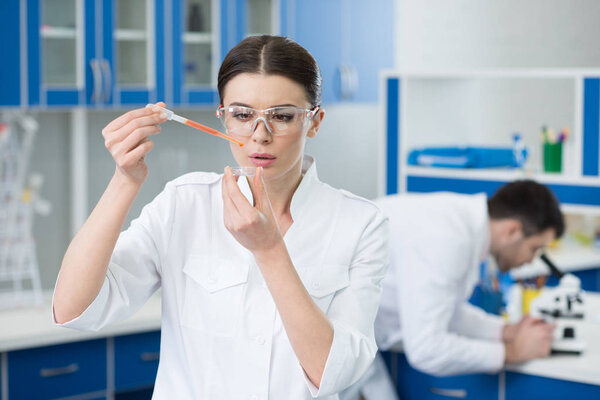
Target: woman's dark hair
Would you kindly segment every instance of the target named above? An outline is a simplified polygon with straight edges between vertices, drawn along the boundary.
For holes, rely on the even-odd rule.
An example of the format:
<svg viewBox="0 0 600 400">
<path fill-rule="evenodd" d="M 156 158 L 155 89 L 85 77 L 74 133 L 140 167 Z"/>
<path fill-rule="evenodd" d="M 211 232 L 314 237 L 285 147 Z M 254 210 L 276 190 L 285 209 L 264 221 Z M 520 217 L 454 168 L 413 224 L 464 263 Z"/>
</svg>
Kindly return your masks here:
<svg viewBox="0 0 600 400">
<path fill-rule="evenodd" d="M 496 219 L 513 218 L 518 220 L 522 223 L 524 236 L 528 237 L 542 232 L 549 228 L 554 230 L 557 238 L 561 237 L 564 232 L 564 223 L 563 216 L 560 210 L 558 201 L 553 193 L 545 186 L 531 180 L 519 180 L 507 184 L 501 187 L 488 201 L 488 213 L 491 219 Z"/>
<path fill-rule="evenodd" d="M 308 51 L 291 39 L 280 36 L 263 35 L 247 37 L 230 50 L 226 56 L 220 68 L 218 76 L 218 89 L 220 100 L 222 104 L 226 84 L 237 75 L 243 73 L 262 73 L 272 75 L 280 75 L 288 78 L 301 85 L 305 90 L 307 98 L 313 108 L 321 104 L 321 89 L 322 79 L 319 67 L 314 59 Z"/>
</svg>

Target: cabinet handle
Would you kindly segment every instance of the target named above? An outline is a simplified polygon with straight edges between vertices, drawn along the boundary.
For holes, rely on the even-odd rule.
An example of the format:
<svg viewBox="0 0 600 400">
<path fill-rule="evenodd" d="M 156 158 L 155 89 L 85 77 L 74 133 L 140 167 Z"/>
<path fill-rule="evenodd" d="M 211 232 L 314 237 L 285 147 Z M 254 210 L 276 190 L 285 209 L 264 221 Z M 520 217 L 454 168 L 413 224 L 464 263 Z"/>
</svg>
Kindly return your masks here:
<svg viewBox="0 0 600 400">
<path fill-rule="evenodd" d="M 110 65 L 106 59 L 101 59 L 101 64 L 100 62 L 104 80 L 104 85 L 103 92 L 104 96 L 102 100 L 104 102 L 109 102 L 110 98 L 112 86 L 112 75 Z"/>
<path fill-rule="evenodd" d="M 91 59 L 90 62 L 90 66 L 92 70 L 93 80 L 93 92 L 90 100 L 94 103 L 98 103 L 101 99 L 102 95 L 102 73 L 100 69 L 99 59 Z"/>
<path fill-rule="evenodd" d="M 159 360 L 159 352 L 144 352 L 140 354 L 140 359 L 145 362 L 149 362 Z"/>
<path fill-rule="evenodd" d="M 455 398 L 466 398 L 467 396 L 467 391 L 463 389 L 442 389 L 433 387 L 429 387 L 429 391 L 434 394 L 446 397 Z"/>
<path fill-rule="evenodd" d="M 356 69 L 353 65 L 347 64 L 343 64 L 339 66 L 340 86 L 340 96 L 342 100 L 348 100 L 352 98 L 355 94 L 357 90 L 358 86 L 358 75 Z"/>
<path fill-rule="evenodd" d="M 79 368 L 78 364 L 74 363 L 63 367 L 53 368 L 42 368 L 40 371 L 40 376 L 45 378 L 58 376 L 63 375 L 71 374 L 77 372 Z"/>
</svg>

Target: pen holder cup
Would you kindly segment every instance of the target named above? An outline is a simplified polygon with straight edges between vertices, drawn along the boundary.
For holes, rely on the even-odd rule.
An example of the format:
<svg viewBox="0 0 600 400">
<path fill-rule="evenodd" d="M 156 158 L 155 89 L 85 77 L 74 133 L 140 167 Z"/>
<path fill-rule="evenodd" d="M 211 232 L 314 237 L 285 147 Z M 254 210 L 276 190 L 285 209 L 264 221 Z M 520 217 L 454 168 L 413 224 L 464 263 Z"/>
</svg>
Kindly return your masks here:
<svg viewBox="0 0 600 400">
<path fill-rule="evenodd" d="M 543 160 L 544 172 L 549 172 L 560 173 L 562 170 L 562 142 L 556 143 L 543 143 Z"/>
</svg>

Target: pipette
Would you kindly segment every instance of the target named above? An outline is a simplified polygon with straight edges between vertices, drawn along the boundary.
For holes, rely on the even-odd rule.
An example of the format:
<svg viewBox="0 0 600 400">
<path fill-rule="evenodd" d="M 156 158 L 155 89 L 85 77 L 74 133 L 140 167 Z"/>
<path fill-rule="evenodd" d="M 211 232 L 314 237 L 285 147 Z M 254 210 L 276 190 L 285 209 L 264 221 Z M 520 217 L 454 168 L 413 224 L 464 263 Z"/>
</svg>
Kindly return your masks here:
<svg viewBox="0 0 600 400">
<path fill-rule="evenodd" d="M 176 114 L 171 110 L 167 109 L 158 104 L 165 104 L 163 103 L 159 103 L 157 104 L 147 104 L 146 108 L 147 107 L 152 107 L 156 106 L 161 108 L 163 112 L 167 115 L 167 120 L 172 120 L 186 125 L 197 129 L 210 134 L 230 141 L 239 145 L 239 146 L 243 146 L 243 143 L 228 136 L 216 130 L 186 118 L 180 116 Z"/>
</svg>

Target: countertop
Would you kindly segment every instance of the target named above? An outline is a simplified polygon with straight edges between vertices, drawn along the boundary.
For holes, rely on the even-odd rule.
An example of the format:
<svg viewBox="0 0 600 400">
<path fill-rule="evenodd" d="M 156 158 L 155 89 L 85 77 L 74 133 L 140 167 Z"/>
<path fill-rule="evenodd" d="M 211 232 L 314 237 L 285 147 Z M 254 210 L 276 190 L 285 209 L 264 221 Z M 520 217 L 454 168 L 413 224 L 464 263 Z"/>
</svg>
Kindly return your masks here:
<svg viewBox="0 0 600 400">
<path fill-rule="evenodd" d="M 124 321 L 114 324 L 96 332 L 84 332 L 55 326 L 52 322 L 50 300 L 40 306 L 19 308 L 10 310 L 0 310 L 0 352 L 16 350 L 98 338 L 156 330 L 160 329 L 160 319 L 161 311 L 160 294 L 155 294 L 136 314 Z M 596 385 L 600 385 L 600 293 L 586 293 L 586 315 L 585 320 L 577 323 L 577 335 L 586 341 L 587 348 L 584 354 L 579 356 L 553 356 L 543 359 L 534 360 L 523 364 L 507 366 L 505 370 L 527 374 Z"/>
<path fill-rule="evenodd" d="M 0 310 L 0 352 L 72 342 L 156 330 L 160 330 L 161 322 L 161 301 L 160 294 L 158 293 L 151 297 L 141 309 L 131 317 L 121 322 L 106 327 L 98 331 L 79 331 L 67 328 L 55 326 L 52 321 L 51 308 L 51 298 L 46 295 L 44 303 L 38 306 L 22 307 L 6 310 Z"/>
</svg>

